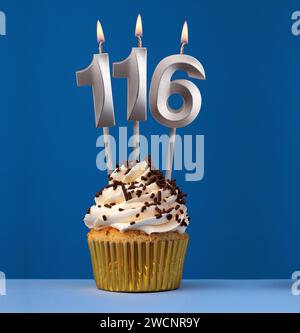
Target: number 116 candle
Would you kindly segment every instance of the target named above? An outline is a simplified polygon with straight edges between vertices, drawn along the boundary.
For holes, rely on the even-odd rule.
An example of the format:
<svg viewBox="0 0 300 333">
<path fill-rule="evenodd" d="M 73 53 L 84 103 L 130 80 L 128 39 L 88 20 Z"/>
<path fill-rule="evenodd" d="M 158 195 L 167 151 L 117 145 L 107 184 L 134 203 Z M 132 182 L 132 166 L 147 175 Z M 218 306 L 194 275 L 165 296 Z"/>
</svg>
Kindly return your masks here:
<svg viewBox="0 0 300 333">
<path fill-rule="evenodd" d="M 173 74 L 177 71 L 182 71 L 192 78 L 205 80 L 205 72 L 201 63 L 194 57 L 184 54 L 184 49 L 188 41 L 188 29 L 186 21 L 182 30 L 180 54 L 168 56 L 159 62 L 155 70 L 151 82 L 149 96 L 149 104 L 152 115 L 160 124 L 170 129 L 169 148 L 167 159 L 166 178 L 171 180 L 173 157 L 176 133 L 176 129 L 189 125 L 197 116 L 200 111 L 202 100 L 200 91 L 194 83 L 187 79 L 172 80 Z M 135 34 L 138 40 L 138 48 L 133 48 L 127 59 L 113 64 L 113 76 L 119 78 L 127 78 L 127 120 L 133 121 L 134 135 L 134 160 L 139 160 L 139 122 L 146 120 L 147 88 L 147 49 L 142 47 L 142 22 L 139 14 L 137 19 Z M 111 80 L 108 54 L 102 52 L 104 36 L 99 20 L 97 26 L 97 36 L 99 44 L 99 54 L 94 55 L 92 63 L 84 70 L 77 72 L 77 82 L 79 86 L 92 85 L 93 91 L 96 127 L 103 127 L 106 158 L 108 172 L 112 171 L 112 162 L 109 137 L 109 127 L 115 125 Z M 182 99 L 182 106 L 178 109 L 173 109 L 169 103 L 169 97 L 175 94 L 180 95 Z"/>
</svg>

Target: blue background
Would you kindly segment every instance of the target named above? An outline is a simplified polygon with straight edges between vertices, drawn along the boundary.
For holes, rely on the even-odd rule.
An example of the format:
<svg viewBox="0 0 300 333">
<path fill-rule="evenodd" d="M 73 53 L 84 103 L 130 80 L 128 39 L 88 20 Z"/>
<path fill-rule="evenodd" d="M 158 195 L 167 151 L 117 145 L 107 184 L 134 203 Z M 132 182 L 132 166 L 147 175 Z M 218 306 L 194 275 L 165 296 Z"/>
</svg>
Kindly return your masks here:
<svg viewBox="0 0 300 333">
<path fill-rule="evenodd" d="M 96 169 L 95 160 L 98 150 L 94 144 L 101 131 L 94 128 L 91 89 L 76 88 L 75 71 L 86 67 L 97 50 L 95 34 L 95 22 L 100 17 L 106 36 L 105 50 L 109 51 L 111 63 L 126 58 L 135 42 L 134 27 L 137 14 L 142 13 L 144 32 L 144 44 L 148 49 L 148 82 L 157 63 L 166 56 L 178 52 L 180 35 L 183 21 L 188 19 L 190 42 L 185 51 L 200 60 L 206 70 L 207 81 L 197 83 L 203 96 L 203 106 L 199 117 L 189 126 L 181 130 L 180 134 L 205 134 L 205 178 L 200 182 L 185 182 L 183 172 L 174 173 L 179 184 L 188 194 L 188 207 L 192 218 L 189 230 L 191 240 L 184 273 L 186 278 L 289 278 L 292 272 L 300 268 L 299 240 L 300 236 L 299 188 L 300 182 L 300 109 L 299 87 L 300 67 L 300 38 L 291 34 L 291 13 L 300 9 L 299 1 L 235 1 L 231 0 L 181 1 L 101 1 L 97 0 L 75 1 L 48 0 L 32 1 L 1 0 L 0 9 L 7 14 L 7 36 L 0 37 L 1 187 L 0 269 L 11 278 L 83 278 L 92 276 L 86 238 L 87 229 L 81 220 L 86 208 L 91 205 L 94 193 L 106 184 L 106 174 Z M 114 79 L 113 84 L 116 119 L 118 126 L 126 126 L 126 80 Z M 149 121 L 142 124 L 141 131 L 146 135 L 167 133 L 166 129 L 156 123 L 148 112 Z M 111 133 L 117 137 L 116 126 Z"/>
</svg>

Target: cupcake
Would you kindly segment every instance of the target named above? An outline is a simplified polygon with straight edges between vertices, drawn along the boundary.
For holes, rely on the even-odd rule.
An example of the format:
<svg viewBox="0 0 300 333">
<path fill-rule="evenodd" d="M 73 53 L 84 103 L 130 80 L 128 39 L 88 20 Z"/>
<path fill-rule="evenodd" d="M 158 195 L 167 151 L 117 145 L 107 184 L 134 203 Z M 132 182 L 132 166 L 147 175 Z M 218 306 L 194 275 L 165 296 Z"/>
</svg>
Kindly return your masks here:
<svg viewBox="0 0 300 333">
<path fill-rule="evenodd" d="M 185 256 L 189 238 L 185 231 L 189 221 L 185 204 L 185 195 L 177 186 L 175 180 L 167 180 L 160 171 L 151 169 L 151 164 L 146 161 L 134 163 L 127 163 L 115 169 L 109 177 L 109 184 L 95 195 L 95 203 L 87 212 L 83 220 L 90 230 L 87 236 L 95 281 L 98 288 L 111 291 L 138 292 L 160 291 L 175 289 L 180 286 Z"/>
</svg>

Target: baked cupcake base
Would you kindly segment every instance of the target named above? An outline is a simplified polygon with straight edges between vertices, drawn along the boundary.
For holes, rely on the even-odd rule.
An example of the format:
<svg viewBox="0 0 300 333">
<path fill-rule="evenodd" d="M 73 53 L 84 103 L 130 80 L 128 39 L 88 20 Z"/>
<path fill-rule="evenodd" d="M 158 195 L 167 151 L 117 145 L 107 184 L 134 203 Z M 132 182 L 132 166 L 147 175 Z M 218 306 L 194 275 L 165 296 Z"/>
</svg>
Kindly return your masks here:
<svg viewBox="0 0 300 333">
<path fill-rule="evenodd" d="M 189 238 L 188 234 L 175 232 L 157 233 L 149 235 L 141 231 L 131 230 L 125 232 L 121 232 L 111 227 L 108 227 L 98 231 L 93 228 L 88 234 L 88 243 L 90 251 L 94 276 L 97 288 L 110 291 L 135 292 L 144 292 L 159 291 L 177 289 L 180 285 L 182 274 L 184 261 Z"/>
</svg>

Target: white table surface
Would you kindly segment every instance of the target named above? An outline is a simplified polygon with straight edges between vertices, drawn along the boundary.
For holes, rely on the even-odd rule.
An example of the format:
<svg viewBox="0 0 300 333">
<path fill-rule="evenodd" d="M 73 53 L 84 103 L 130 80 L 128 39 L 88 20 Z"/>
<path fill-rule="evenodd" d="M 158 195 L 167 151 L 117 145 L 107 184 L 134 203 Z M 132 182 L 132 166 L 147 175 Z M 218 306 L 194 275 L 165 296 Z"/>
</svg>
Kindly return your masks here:
<svg viewBox="0 0 300 333">
<path fill-rule="evenodd" d="M 0 313 L 15 312 L 94 312 L 98 313 L 127 312 L 156 312 L 160 313 L 169 312 L 262 312 L 300 312 L 300 296 L 293 295 L 291 291 L 292 282 L 288 280 L 184 280 L 179 290 L 154 293 L 119 293 L 102 291 L 95 288 L 94 280 L 7 280 L 6 295 L 0 297 Z"/>
</svg>

